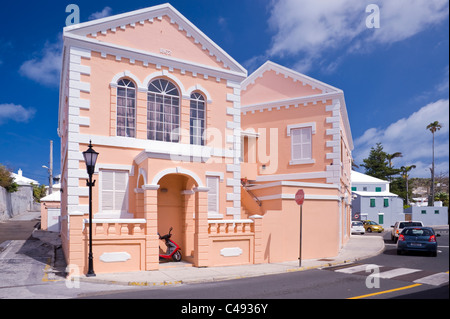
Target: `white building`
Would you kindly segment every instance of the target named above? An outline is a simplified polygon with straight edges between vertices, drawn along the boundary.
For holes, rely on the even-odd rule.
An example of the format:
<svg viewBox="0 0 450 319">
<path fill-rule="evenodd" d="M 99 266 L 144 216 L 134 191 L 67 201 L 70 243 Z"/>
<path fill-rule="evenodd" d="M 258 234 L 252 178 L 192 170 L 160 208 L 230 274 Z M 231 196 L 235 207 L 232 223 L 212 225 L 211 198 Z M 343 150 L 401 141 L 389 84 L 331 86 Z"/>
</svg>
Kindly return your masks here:
<svg viewBox="0 0 450 319">
<path fill-rule="evenodd" d="M 405 220 L 405 216 L 403 210 L 403 199 L 397 195 L 389 191 L 389 182 L 354 171 L 351 171 L 351 185 L 353 197 L 352 204 L 352 220 L 372 220 L 383 226 L 384 228 L 389 227 L 399 220 Z"/>
<path fill-rule="evenodd" d="M 17 173 L 11 173 L 12 177 L 14 178 L 14 182 L 18 184 L 20 186 L 30 186 L 31 183 L 37 185 L 39 185 L 39 182 L 35 180 L 23 176 L 23 172 L 20 168 Z"/>
</svg>

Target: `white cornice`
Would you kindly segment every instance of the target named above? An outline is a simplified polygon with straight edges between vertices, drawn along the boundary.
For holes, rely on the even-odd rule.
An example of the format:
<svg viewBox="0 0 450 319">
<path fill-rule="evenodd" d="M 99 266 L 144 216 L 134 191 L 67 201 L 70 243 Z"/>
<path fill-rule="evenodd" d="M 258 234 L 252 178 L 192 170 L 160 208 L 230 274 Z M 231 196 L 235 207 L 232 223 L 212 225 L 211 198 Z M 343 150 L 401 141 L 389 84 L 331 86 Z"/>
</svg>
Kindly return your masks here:
<svg viewBox="0 0 450 319">
<path fill-rule="evenodd" d="M 241 84 L 241 89 L 246 90 L 248 85 L 253 84 L 258 78 L 263 76 L 264 72 L 274 70 L 277 74 L 281 73 L 287 78 L 289 77 L 293 79 L 294 82 L 298 81 L 306 85 L 306 84 L 319 89 L 324 93 L 339 92 L 343 92 L 341 90 L 318 80 L 310 77 L 275 63 L 271 61 L 267 61 L 259 68 L 246 78 Z"/>
<path fill-rule="evenodd" d="M 105 42 L 90 38 L 73 34 L 66 34 L 64 38 L 66 46 L 72 46 L 79 47 L 102 53 L 113 55 L 117 57 L 131 59 L 135 61 L 141 61 L 145 64 L 149 63 L 174 69 L 178 69 L 184 71 L 188 71 L 199 74 L 203 74 L 208 76 L 240 82 L 245 78 L 246 73 L 233 71 L 214 67 L 171 57 L 165 56 L 142 50 Z"/>
<path fill-rule="evenodd" d="M 323 102 L 327 100 L 340 98 L 344 92 L 340 91 L 339 92 L 335 92 L 306 96 L 288 99 L 255 104 L 249 105 L 241 105 L 241 113 L 267 110 L 275 108 L 286 107 L 293 105 L 296 107 L 300 105 L 305 105 L 309 103 L 313 103 L 319 101 Z"/>
<path fill-rule="evenodd" d="M 177 24 L 180 31 L 186 30 L 186 37 L 192 37 L 196 43 L 200 43 L 204 49 L 209 51 L 209 54 L 216 57 L 217 61 L 223 62 L 225 67 L 229 67 L 230 69 L 239 73 L 244 73 L 247 77 L 247 70 L 243 67 L 222 49 L 171 5 L 167 3 L 164 4 L 108 17 L 78 24 L 70 26 L 64 28 L 64 36 L 73 35 L 78 35 L 84 37 L 88 35 L 94 35 L 100 32 L 104 33 L 108 30 L 114 30 L 117 28 L 126 28 L 127 24 L 133 27 L 138 23 L 143 24 L 147 21 L 153 22 L 155 18 L 161 20 L 163 16 L 168 16 L 173 24 Z"/>
</svg>

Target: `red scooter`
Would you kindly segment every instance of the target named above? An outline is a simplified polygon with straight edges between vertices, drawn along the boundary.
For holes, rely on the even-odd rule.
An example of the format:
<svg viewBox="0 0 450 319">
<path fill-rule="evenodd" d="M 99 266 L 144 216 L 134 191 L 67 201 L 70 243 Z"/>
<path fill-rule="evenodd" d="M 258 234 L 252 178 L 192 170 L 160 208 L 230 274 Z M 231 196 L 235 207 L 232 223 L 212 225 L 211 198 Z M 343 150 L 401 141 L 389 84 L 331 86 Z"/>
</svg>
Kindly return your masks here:
<svg viewBox="0 0 450 319">
<path fill-rule="evenodd" d="M 164 240 L 165 240 L 165 244 L 167 248 L 167 250 L 165 254 L 159 254 L 159 259 L 162 260 L 167 260 L 171 259 L 176 262 L 177 262 L 181 261 L 182 257 L 181 253 L 181 249 L 174 241 L 170 240 L 171 236 L 172 236 L 171 232 L 173 229 L 173 227 L 170 227 L 169 233 L 163 236 L 161 236 L 158 232 L 159 239 Z"/>
</svg>

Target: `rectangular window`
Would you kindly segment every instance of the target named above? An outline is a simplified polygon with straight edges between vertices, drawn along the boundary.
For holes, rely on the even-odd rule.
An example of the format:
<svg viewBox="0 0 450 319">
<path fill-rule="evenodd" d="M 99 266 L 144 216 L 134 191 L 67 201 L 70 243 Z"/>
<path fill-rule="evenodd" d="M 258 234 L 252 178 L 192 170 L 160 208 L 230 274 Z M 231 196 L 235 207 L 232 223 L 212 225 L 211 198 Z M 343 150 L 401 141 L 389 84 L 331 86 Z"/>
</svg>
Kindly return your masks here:
<svg viewBox="0 0 450 319">
<path fill-rule="evenodd" d="M 128 182 L 128 171 L 101 170 L 101 186 L 101 211 L 103 212 L 107 211 L 112 212 L 126 212 L 128 208 L 127 201 L 126 199 Z"/>
<path fill-rule="evenodd" d="M 357 191 L 357 187 L 351 187 L 352 192 L 353 191 Z"/>
<path fill-rule="evenodd" d="M 375 199 L 373 198 L 371 198 L 370 201 L 370 207 L 376 207 L 375 203 Z"/>
<path fill-rule="evenodd" d="M 384 198 L 384 207 L 389 207 L 389 199 L 388 198 Z"/>
<path fill-rule="evenodd" d="M 439 210 L 435 210 L 434 212 L 435 214 L 439 214 Z"/>
<path fill-rule="evenodd" d="M 208 192 L 208 214 L 214 215 L 219 214 L 219 177 L 217 176 L 207 176 L 206 179 L 206 186 L 210 189 Z"/>
<path fill-rule="evenodd" d="M 421 214 L 426 214 L 426 210 L 421 210 Z"/>
<path fill-rule="evenodd" d="M 291 158 L 293 162 L 297 161 L 308 160 L 312 159 L 312 138 L 311 140 L 312 132 L 311 127 L 306 127 L 304 128 L 291 129 Z"/>
<path fill-rule="evenodd" d="M 384 225 L 384 216 L 383 214 L 379 214 L 378 217 L 378 224 L 382 225 L 383 223 Z"/>
<path fill-rule="evenodd" d="M 376 192 L 381 192 L 381 187 L 376 187 L 376 191 L 375 189 Z"/>
</svg>

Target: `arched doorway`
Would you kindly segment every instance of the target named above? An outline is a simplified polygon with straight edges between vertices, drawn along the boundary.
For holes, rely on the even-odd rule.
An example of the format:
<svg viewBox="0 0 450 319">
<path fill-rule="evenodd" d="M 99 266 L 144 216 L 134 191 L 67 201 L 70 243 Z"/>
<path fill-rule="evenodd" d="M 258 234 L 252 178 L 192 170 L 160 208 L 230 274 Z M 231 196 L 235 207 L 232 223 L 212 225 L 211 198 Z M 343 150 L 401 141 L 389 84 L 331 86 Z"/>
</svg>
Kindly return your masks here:
<svg viewBox="0 0 450 319">
<path fill-rule="evenodd" d="M 172 235 L 172 240 L 178 244 L 181 248 L 184 261 L 193 262 L 194 255 L 195 211 L 196 203 L 193 189 L 196 185 L 195 181 L 191 176 L 176 173 L 164 175 L 158 182 L 159 187 L 157 192 L 158 202 L 157 226 L 158 232 L 162 235 L 167 234 L 170 228 L 173 227 Z M 166 247 L 163 241 L 160 241 L 160 252 L 165 251 Z"/>
</svg>

